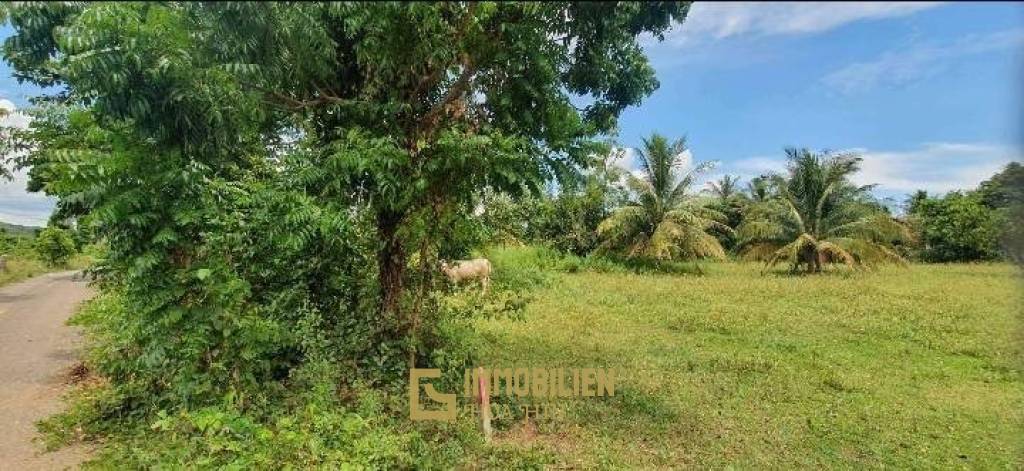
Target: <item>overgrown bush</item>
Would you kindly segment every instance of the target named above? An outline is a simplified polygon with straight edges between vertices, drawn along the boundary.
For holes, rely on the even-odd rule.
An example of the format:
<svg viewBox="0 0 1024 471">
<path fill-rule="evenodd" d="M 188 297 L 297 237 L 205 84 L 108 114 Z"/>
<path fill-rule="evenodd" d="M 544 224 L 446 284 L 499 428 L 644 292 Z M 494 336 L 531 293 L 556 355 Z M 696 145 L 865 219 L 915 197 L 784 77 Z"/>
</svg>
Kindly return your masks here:
<svg viewBox="0 0 1024 471">
<path fill-rule="evenodd" d="M 282 381 L 270 381 L 261 388 L 229 388 L 224 396 L 211 401 L 192 401 L 184 406 L 160 408 L 148 413 L 138 407 L 152 402 L 135 396 L 118 372 L 132 372 L 140 366 L 127 361 L 123 350 L 128 341 L 114 329 L 134 326 L 121 295 L 107 293 L 91 301 L 71 322 L 84 328 L 91 341 L 86 361 L 93 373 L 76 391 L 69 410 L 42 423 L 42 428 L 53 446 L 74 440 L 116 437 L 87 467 L 103 468 L 112 462 L 131 469 L 177 467 L 186 462 L 200 468 L 263 469 L 287 462 L 295 466 L 322 466 L 328 468 L 448 468 L 469 456 L 488 454 L 471 419 L 426 429 L 408 421 L 405 404 L 386 392 L 369 386 L 350 366 L 326 357 L 312 358 L 290 371 Z M 239 335 L 251 338 L 252 330 L 242 329 Z M 296 335 L 317 335 L 305 329 Z"/>
<path fill-rule="evenodd" d="M 1004 217 L 1000 212 L 984 205 L 979 194 L 971 193 L 952 192 L 940 198 L 926 196 L 915 201 L 910 208 L 911 223 L 918 233 L 918 247 L 920 259 L 931 262 L 956 262 L 997 259 L 1000 255 L 999 238 L 1002 232 Z"/>
<path fill-rule="evenodd" d="M 485 193 L 481 208 L 483 212 L 479 220 L 488 232 L 487 240 L 493 244 L 509 245 L 538 244 L 548 246 L 564 253 L 582 256 L 594 251 L 600 242 L 597 233 L 597 226 L 609 215 L 611 210 L 625 200 L 625 191 L 617 184 L 622 171 L 608 162 L 615 155 L 607 149 L 601 149 L 603 158 L 593 157 L 594 165 L 590 172 L 584 176 L 566 181 L 557 190 L 542 195 L 513 198 L 506 194 L 489 191 Z"/>
<path fill-rule="evenodd" d="M 76 252 L 76 247 L 75 242 L 68 230 L 59 227 L 51 226 L 45 228 L 39 232 L 34 241 L 34 247 L 40 258 L 49 266 L 54 267 L 65 266 L 70 259 Z"/>
<path fill-rule="evenodd" d="M 580 256 L 588 254 L 597 248 L 600 241 L 597 232 L 598 225 L 608 216 L 611 209 L 612 188 L 604 181 L 596 178 L 591 180 L 582 188 L 575 191 L 567 191 L 554 197 L 542 200 L 534 217 L 534 242 L 546 242 L 559 251 Z"/>
</svg>

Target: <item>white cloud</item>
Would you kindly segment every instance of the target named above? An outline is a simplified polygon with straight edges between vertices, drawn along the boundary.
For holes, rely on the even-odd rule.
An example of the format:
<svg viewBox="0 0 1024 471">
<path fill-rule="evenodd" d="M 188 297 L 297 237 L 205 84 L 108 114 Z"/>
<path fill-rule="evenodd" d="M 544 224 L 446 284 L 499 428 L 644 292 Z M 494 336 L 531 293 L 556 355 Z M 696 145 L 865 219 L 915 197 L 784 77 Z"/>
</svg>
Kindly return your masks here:
<svg viewBox="0 0 1024 471">
<path fill-rule="evenodd" d="M 616 147 L 612 149 L 612 156 L 609 160 L 608 163 L 638 178 L 644 178 L 643 172 L 640 168 L 640 163 L 636 154 L 636 149 L 631 147 Z M 627 180 L 624 173 L 616 183 L 616 184 L 623 188 L 626 188 Z"/>
<path fill-rule="evenodd" d="M 666 42 L 670 45 L 681 46 L 704 40 L 715 40 L 744 35 L 758 36 L 812 34 L 831 30 L 853 22 L 903 16 L 937 6 L 942 2 L 918 2 L 914 3 L 884 2 L 737 2 L 708 3 L 697 2 L 693 5 L 684 24 L 675 26 L 666 36 Z"/>
<path fill-rule="evenodd" d="M 920 189 L 940 193 L 956 190 L 965 190 L 974 188 L 982 181 L 989 178 L 1011 161 L 1022 161 L 1022 149 L 986 144 L 960 143 L 930 143 L 910 151 L 875 151 L 863 150 L 861 154 L 863 158 L 862 169 L 853 180 L 859 184 L 878 184 L 880 189 L 896 192 L 907 193 Z"/>
<path fill-rule="evenodd" d="M 859 154 L 863 159 L 860 172 L 854 175 L 853 181 L 859 185 L 878 184 L 877 189 L 883 193 L 894 194 L 909 193 L 921 189 L 934 193 L 973 189 L 982 181 L 988 179 L 1010 162 L 1024 160 L 1024 149 L 981 143 L 926 143 L 913 150 L 897 151 L 875 150 L 860 148 L 846 150 Z M 732 162 L 727 165 L 728 173 L 737 174 L 746 179 L 768 172 L 783 172 L 787 166 L 784 158 L 764 157 L 755 157 Z"/>
<path fill-rule="evenodd" d="M 0 118 L 0 125 L 9 127 L 26 128 L 30 122 L 31 118 L 17 111 L 16 106 L 12 101 L 5 99 L 0 99 L 0 109 L 6 110 L 8 114 L 2 118 Z"/>
<path fill-rule="evenodd" d="M 694 157 L 690 149 L 685 149 L 679 156 L 682 163 L 682 169 L 687 171 L 693 168 L 694 162 Z"/>
<path fill-rule="evenodd" d="M 853 93 L 867 90 L 879 85 L 901 85 L 941 73 L 953 59 L 1000 50 L 1024 48 L 1024 29 L 1014 29 L 985 34 L 968 35 L 955 41 L 939 43 L 934 42 L 917 44 L 897 51 L 890 51 L 883 54 L 875 60 L 851 64 L 830 73 L 822 79 L 825 84 L 845 93 Z"/>
<path fill-rule="evenodd" d="M 635 160 L 635 149 L 631 147 L 614 147 L 611 152 L 611 156 L 608 161 L 610 164 L 626 171 L 632 171 L 638 168 L 638 164 Z"/>
<path fill-rule="evenodd" d="M 55 200 L 40 193 L 30 193 L 25 190 L 28 181 L 27 170 L 23 169 L 15 172 L 11 181 L 0 179 L 0 221 L 25 225 L 45 225 L 50 214 L 55 204 Z M 15 106 L 10 100 L 0 99 L 0 107 L 11 112 L 6 116 L 0 119 L 0 126 L 24 128 L 32 121 L 30 117 L 17 111 Z"/>
</svg>

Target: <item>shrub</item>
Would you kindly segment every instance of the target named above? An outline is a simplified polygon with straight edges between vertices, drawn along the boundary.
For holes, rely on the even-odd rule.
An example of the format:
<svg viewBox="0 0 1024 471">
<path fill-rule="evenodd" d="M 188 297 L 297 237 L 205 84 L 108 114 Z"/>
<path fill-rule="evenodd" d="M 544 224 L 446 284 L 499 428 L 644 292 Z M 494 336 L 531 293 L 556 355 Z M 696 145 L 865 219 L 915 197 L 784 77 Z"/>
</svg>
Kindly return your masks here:
<svg viewBox="0 0 1024 471">
<path fill-rule="evenodd" d="M 999 246 L 999 238 L 1002 231 L 1003 217 L 1000 211 L 987 207 L 977 193 L 964 194 L 959 192 L 952 192 L 941 198 L 920 197 L 912 203 L 911 212 L 913 223 L 919 233 L 920 245 L 920 259 L 931 262 L 957 262 L 995 259 L 1000 255 Z"/>
<path fill-rule="evenodd" d="M 55 226 L 51 226 L 40 231 L 35 240 L 35 249 L 41 259 L 48 265 L 52 267 L 65 266 L 70 258 L 75 254 L 75 243 L 69 231 Z"/>
</svg>

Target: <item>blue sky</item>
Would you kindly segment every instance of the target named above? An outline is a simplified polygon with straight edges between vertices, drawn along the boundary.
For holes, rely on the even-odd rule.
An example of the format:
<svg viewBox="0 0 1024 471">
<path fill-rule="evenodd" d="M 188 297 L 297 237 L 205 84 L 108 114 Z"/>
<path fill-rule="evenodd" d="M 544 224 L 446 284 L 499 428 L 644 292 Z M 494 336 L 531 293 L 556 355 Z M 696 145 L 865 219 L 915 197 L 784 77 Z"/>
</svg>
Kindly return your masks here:
<svg viewBox="0 0 1024 471">
<path fill-rule="evenodd" d="M 663 85 L 641 106 L 622 115 L 619 141 L 626 147 L 640 146 L 641 138 L 654 130 L 670 136 L 687 135 L 694 160 L 719 160 L 715 174 L 730 173 L 748 177 L 770 169 L 782 170 L 784 146 L 860 151 L 865 160 L 859 183 L 879 183 L 877 194 L 898 198 L 918 188 L 939 192 L 972 187 L 1010 160 L 1021 160 L 1024 77 L 1024 4 L 851 3 L 839 4 L 697 4 L 685 24 L 668 35 L 665 42 L 648 44 L 647 49 Z"/>
<path fill-rule="evenodd" d="M 655 131 L 673 137 L 687 135 L 693 159 L 719 161 L 708 179 L 727 173 L 748 177 L 784 167 L 783 147 L 794 146 L 861 152 L 865 162 L 858 183 L 878 183 L 878 195 L 897 198 L 918 188 L 939 192 L 972 187 L 1012 160 L 1022 160 L 1024 144 L 1024 4 L 858 3 L 827 4 L 765 3 L 695 4 L 686 23 L 673 29 L 660 44 L 646 37 L 645 45 L 662 86 L 639 107 L 628 109 L 621 118 L 618 140 L 626 149 L 641 145 L 641 138 Z M 53 203 L 38 195 L 25 195 L 23 177 L 0 186 L 0 220 L 24 223 L 44 223 Z M 35 91 L 15 83 L 6 64 L 0 66 L 0 98 L 20 108 Z M 11 29 L 3 28 L 0 37 L 8 36 Z M 621 165 L 634 168 L 629 157 Z"/>
</svg>

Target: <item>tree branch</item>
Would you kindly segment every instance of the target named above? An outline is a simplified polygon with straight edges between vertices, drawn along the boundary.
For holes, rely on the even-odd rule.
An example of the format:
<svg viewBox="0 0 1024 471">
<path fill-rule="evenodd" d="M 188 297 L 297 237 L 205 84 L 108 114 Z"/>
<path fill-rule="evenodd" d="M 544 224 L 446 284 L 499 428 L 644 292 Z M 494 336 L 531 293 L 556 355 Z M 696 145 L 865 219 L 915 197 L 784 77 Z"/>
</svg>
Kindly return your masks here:
<svg viewBox="0 0 1024 471">
<path fill-rule="evenodd" d="M 241 84 L 246 87 L 263 93 L 268 100 L 267 101 L 272 104 L 282 105 L 292 110 L 299 110 L 329 104 L 356 105 L 356 104 L 365 103 L 358 100 L 342 98 L 324 91 L 321 87 L 314 83 L 313 87 L 317 90 L 318 96 L 310 98 L 298 98 L 254 84 L 242 81 Z"/>
<path fill-rule="evenodd" d="M 464 54 L 462 61 L 463 69 L 459 76 L 441 99 L 430 108 L 420 121 L 414 134 L 418 138 L 428 138 L 436 132 L 441 120 L 441 116 L 451 104 L 457 100 L 462 98 L 469 86 L 472 76 L 476 73 L 476 68 L 467 55 Z"/>
</svg>

